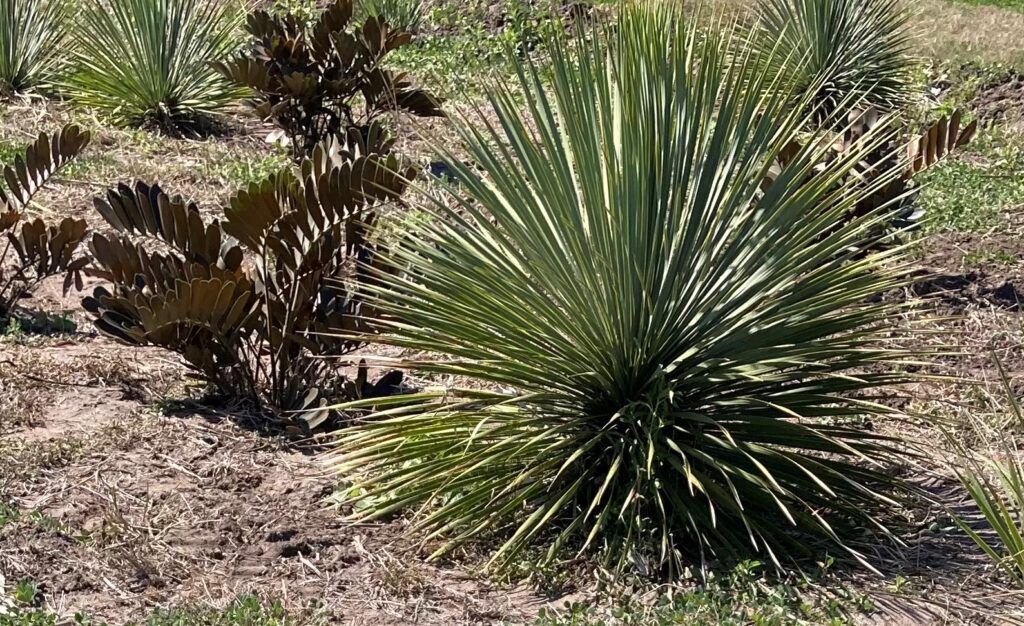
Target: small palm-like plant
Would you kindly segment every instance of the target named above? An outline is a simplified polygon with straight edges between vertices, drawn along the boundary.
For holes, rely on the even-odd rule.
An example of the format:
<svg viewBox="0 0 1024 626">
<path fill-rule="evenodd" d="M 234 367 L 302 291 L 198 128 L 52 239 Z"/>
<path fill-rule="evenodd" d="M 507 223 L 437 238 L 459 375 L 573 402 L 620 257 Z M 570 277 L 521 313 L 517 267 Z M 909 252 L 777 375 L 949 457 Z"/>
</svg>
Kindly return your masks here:
<svg viewBox="0 0 1024 626">
<path fill-rule="evenodd" d="M 210 64 L 224 59 L 236 49 L 236 30 L 240 25 L 240 15 L 225 3 L 202 0 L 120 0 L 113 2 L 85 0 L 76 34 L 76 68 L 68 80 L 67 90 L 78 104 L 98 110 L 120 124 L 153 124 L 170 130 L 193 124 L 218 111 L 245 93 L 217 72 Z"/>
<path fill-rule="evenodd" d="M 4 0 L 0 5 L 0 89 L 6 92 L 16 92 L 39 86 L 44 86 L 52 81 L 59 67 L 66 37 L 67 11 L 65 0 Z"/>
<path fill-rule="evenodd" d="M 810 106 L 816 108 L 819 121 L 827 116 L 837 120 L 836 113 L 844 108 L 870 106 L 884 112 L 898 109 L 907 103 L 912 82 L 913 62 L 910 52 L 909 15 L 899 0 L 766 0 L 761 8 L 760 27 L 756 42 L 772 65 L 799 91 L 810 91 Z"/>
<path fill-rule="evenodd" d="M 227 62 L 215 64 L 222 74 L 253 92 L 251 103 L 259 116 L 276 124 L 288 135 L 296 161 L 308 156 L 319 143 L 355 128 L 365 134 L 377 119 L 399 111 L 425 117 L 443 116 L 440 101 L 427 91 L 415 86 L 407 74 L 394 72 L 386 68 L 386 56 L 412 41 L 412 34 L 395 28 L 374 16 L 359 25 L 353 22 L 354 0 L 334 0 L 323 11 L 315 23 L 307 27 L 297 14 L 277 15 L 258 10 L 247 17 L 246 28 L 252 36 L 251 48 Z"/>
<path fill-rule="evenodd" d="M 599 553 L 615 569 L 674 570 L 693 561 L 764 554 L 779 565 L 832 543 L 858 553 L 843 531 L 889 533 L 884 512 L 905 491 L 886 464 L 897 457 L 897 442 L 859 426 L 863 419 L 895 412 L 869 400 L 881 386 L 904 380 L 885 365 L 897 355 L 878 344 L 895 307 L 868 297 L 906 281 L 898 250 L 874 254 L 858 248 L 886 212 L 846 218 L 861 199 L 900 175 L 902 167 L 889 170 L 867 184 L 857 183 L 850 170 L 889 137 L 872 132 L 838 158 L 829 158 L 827 142 L 811 141 L 797 147 L 778 175 L 767 175 L 807 120 L 786 93 L 767 88 L 771 76 L 733 35 L 707 37 L 668 4 L 625 8 L 616 33 L 569 43 L 553 35 L 550 89 L 534 67 L 522 68 L 517 85 L 492 88 L 493 122 L 460 128 L 472 165 L 445 154 L 463 187 L 449 199 L 425 200 L 420 221 L 408 223 L 406 242 L 387 257 L 403 274 L 378 273 L 366 296 L 383 315 L 375 341 L 438 357 L 406 364 L 428 374 L 479 381 L 468 389 L 438 389 L 376 403 L 378 412 L 339 432 L 329 464 L 352 483 L 352 520 L 369 520 L 419 506 L 413 525 L 443 551 L 488 533 L 504 537 L 491 565 L 506 566 L 533 544 L 542 544 L 541 562 L 557 558 L 563 548 Z"/>
<path fill-rule="evenodd" d="M 285 170 L 236 194 L 225 209 L 226 220 L 207 220 L 197 206 L 141 182 L 112 189 L 95 207 L 115 233 L 93 235 L 90 245 L 95 261 L 90 271 L 110 284 L 98 288 L 82 301 L 102 333 L 128 346 L 156 345 L 179 353 L 193 373 L 233 400 L 242 400 L 276 417 L 303 415 L 306 421 L 293 424 L 316 426 L 332 415 L 325 407 L 328 398 L 368 397 L 396 389 L 398 381 L 393 373 L 371 384 L 364 366 L 354 380 L 341 380 L 336 357 L 361 347 L 361 341 L 336 335 L 336 331 L 369 331 L 363 314 L 370 312 L 358 296 L 359 284 L 369 278 L 354 266 L 357 258 L 372 267 L 377 249 L 368 236 L 380 209 L 398 200 L 416 170 L 402 165 L 382 127 L 374 124 L 366 137 L 357 132 L 321 144 L 295 171 Z"/>
<path fill-rule="evenodd" d="M 82 285 L 82 271 L 89 260 L 89 256 L 79 254 L 78 250 L 87 230 L 86 220 L 67 216 L 56 223 L 47 223 L 41 218 L 30 219 L 28 214 L 34 197 L 60 169 L 78 157 L 89 143 L 91 134 L 73 125 L 68 125 L 55 135 L 43 134 L 10 164 L 3 168 L 4 189 L 0 189 L 0 322 L 7 322 L 22 299 L 28 297 L 45 279 L 63 274 L 65 293 L 73 286 L 80 289 Z"/>
<path fill-rule="evenodd" d="M 861 139 L 880 124 L 891 124 L 894 131 L 891 140 L 875 147 L 851 172 L 851 176 L 869 183 L 879 176 L 887 176 L 893 167 L 903 166 L 902 175 L 890 181 L 859 200 L 852 214 L 862 216 L 874 213 L 885 207 L 893 220 L 891 224 L 879 224 L 879 231 L 884 241 L 893 229 L 902 230 L 916 226 L 923 214 L 917 202 L 918 190 L 911 182 L 914 176 L 928 169 L 971 141 L 977 132 L 977 120 L 963 125 L 960 111 L 953 111 L 950 115 L 937 120 L 917 135 L 900 130 L 902 124 L 898 116 L 881 117 L 871 108 L 862 112 L 851 112 L 851 120 L 840 132 L 824 133 L 830 145 L 830 159 L 838 158 L 856 148 Z M 780 174 L 786 158 L 799 152 L 799 141 L 795 140 L 783 154 L 783 158 L 772 169 L 770 176 Z M 811 171 L 807 178 L 813 178 L 818 173 Z"/>
</svg>

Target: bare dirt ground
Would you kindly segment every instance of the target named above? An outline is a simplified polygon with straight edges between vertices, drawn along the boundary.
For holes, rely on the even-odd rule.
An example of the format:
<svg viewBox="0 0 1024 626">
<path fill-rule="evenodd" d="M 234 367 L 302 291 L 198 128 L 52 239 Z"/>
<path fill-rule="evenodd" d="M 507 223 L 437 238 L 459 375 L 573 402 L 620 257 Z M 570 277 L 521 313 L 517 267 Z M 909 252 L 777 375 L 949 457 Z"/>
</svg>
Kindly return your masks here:
<svg viewBox="0 0 1024 626">
<path fill-rule="evenodd" d="M 0 569 L 9 580 L 31 579 L 41 584 L 42 599 L 66 615 L 82 610 L 115 624 L 145 616 L 152 607 L 197 604 L 219 606 L 244 593 L 273 598 L 297 613 L 318 608 L 337 624 L 442 624 L 528 620 L 545 601 L 524 589 L 498 588 L 454 565 L 426 565 L 401 540 L 401 523 L 349 527 L 324 502 L 338 484 L 323 473 L 307 449 L 241 427 L 230 418 L 216 412 L 176 407 L 155 408 L 151 401 L 174 389 L 180 394 L 182 370 L 157 351 L 125 352 L 101 339 L 77 336 L 48 338 L 0 348 L 0 386 L 16 405 L 3 407 L 3 416 L 21 418 L 21 424 L 6 424 L 0 443 L 0 503 L 19 509 L 18 520 L 0 526 Z"/>
</svg>

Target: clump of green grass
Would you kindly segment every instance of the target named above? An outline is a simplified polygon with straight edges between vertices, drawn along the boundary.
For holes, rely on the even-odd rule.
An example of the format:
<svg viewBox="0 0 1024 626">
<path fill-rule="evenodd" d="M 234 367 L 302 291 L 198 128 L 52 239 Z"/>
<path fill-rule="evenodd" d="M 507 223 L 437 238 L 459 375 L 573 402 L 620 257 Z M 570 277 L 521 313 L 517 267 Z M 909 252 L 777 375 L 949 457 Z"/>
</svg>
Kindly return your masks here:
<svg viewBox="0 0 1024 626">
<path fill-rule="evenodd" d="M 996 126 L 981 133 L 974 143 L 953 159 L 942 162 L 918 176 L 915 181 L 922 186 L 919 203 L 926 212 L 924 227 L 926 232 L 982 232 L 1001 226 L 1005 211 L 1024 203 L 1024 134 Z"/>
<path fill-rule="evenodd" d="M 533 626 L 665 626 L 676 624 L 691 626 L 782 626 L 794 624 L 827 624 L 837 626 L 857 623 L 857 618 L 874 612 L 874 601 L 868 596 L 851 590 L 831 578 L 827 580 L 827 588 L 822 586 L 824 571 L 814 579 L 806 575 L 790 581 L 772 581 L 761 576 L 762 563 L 747 560 L 722 577 L 713 579 L 697 587 L 660 595 L 653 603 L 639 601 L 636 595 L 627 594 L 598 603 L 568 603 L 563 609 L 543 610 Z"/>
<path fill-rule="evenodd" d="M 1012 265 L 1017 262 L 1017 257 L 1010 252 L 1002 249 L 985 249 L 966 253 L 963 258 L 963 265 L 969 268 L 984 265 L 994 265 L 1007 266 Z"/>
<path fill-rule="evenodd" d="M 244 188 L 253 183 L 261 182 L 276 173 L 288 168 L 291 164 L 290 155 L 283 151 L 276 151 L 272 153 L 256 155 L 243 155 L 232 158 L 222 158 L 208 160 L 205 165 L 205 176 L 222 180 L 231 187 Z"/>
<path fill-rule="evenodd" d="M 214 609 L 203 607 L 183 607 L 168 609 L 158 609 L 144 622 L 125 626 L 290 626 L 297 623 L 284 608 L 279 601 L 268 604 L 253 596 L 244 596 L 235 600 L 223 609 Z"/>
<path fill-rule="evenodd" d="M 307 26 L 311 25 L 316 21 L 320 14 L 320 10 L 317 4 L 316 0 L 276 0 L 270 4 L 268 9 L 273 15 L 282 16 L 293 16 L 301 23 Z"/>
<path fill-rule="evenodd" d="M 449 99 L 471 99 L 480 96 L 481 77 L 506 78 L 514 76 L 516 64 L 526 56 L 543 57 L 537 53 L 543 45 L 542 31 L 556 23 L 551 4 L 542 2 L 532 5 L 514 0 L 505 0 L 499 5 L 506 18 L 500 27 L 487 24 L 487 5 L 481 2 L 440 4 L 432 10 L 427 21 L 441 32 L 420 38 L 415 46 L 407 46 L 396 51 L 391 58 L 396 66 L 423 78 L 431 89 Z M 512 57 L 506 53 L 510 50 L 516 51 Z"/>
<path fill-rule="evenodd" d="M 990 6 L 1002 8 L 1012 9 L 1020 11 L 1024 11 L 1024 0 L 950 0 L 951 2 L 968 5 L 977 6 Z"/>
<path fill-rule="evenodd" d="M 34 509 L 26 512 L 21 510 L 17 506 L 0 502 L 0 529 L 8 524 L 19 522 L 23 522 L 31 524 L 43 529 L 60 532 L 66 532 L 68 529 L 66 525 L 58 519 L 40 510 Z"/>
<path fill-rule="evenodd" d="M 300 622 L 303 626 L 328 625 L 326 621 L 317 618 L 313 610 L 310 615 L 295 616 L 285 609 L 280 601 L 267 603 L 249 594 L 237 598 L 225 607 L 219 609 L 207 607 L 180 607 L 156 610 L 143 621 L 128 622 L 122 626 L 297 626 Z M 70 623 L 47 608 L 38 608 L 31 605 L 38 604 L 38 585 L 29 579 L 16 583 L 9 598 L 0 597 L 0 609 L 4 608 L 5 601 L 8 605 L 6 612 L 0 610 L 0 626 L 49 626 L 66 625 Z M 86 613 L 76 613 L 70 621 L 74 626 L 113 626 Z"/>
<path fill-rule="evenodd" d="M 25 146 L 24 142 L 18 141 L 6 141 L 0 141 L 0 163 L 12 163 L 18 157 L 24 157 L 25 153 Z"/>
</svg>

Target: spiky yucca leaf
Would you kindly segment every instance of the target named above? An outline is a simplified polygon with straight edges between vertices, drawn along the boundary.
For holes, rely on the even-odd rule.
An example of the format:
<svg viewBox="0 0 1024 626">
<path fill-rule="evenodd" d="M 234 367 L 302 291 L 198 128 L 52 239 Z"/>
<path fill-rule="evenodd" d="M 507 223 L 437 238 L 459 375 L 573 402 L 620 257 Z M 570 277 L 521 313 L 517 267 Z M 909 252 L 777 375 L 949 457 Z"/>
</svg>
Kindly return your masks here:
<svg viewBox="0 0 1024 626">
<path fill-rule="evenodd" d="M 816 107 L 819 118 L 835 116 L 842 108 L 869 105 L 886 112 L 898 109 L 907 103 L 912 79 L 913 61 L 910 52 L 909 15 L 899 0 L 764 0 L 761 10 L 759 32 L 755 40 L 770 65 L 797 89 L 811 95 L 811 106 Z"/>
<path fill-rule="evenodd" d="M 884 365 L 896 355 L 876 344 L 894 308 L 868 297 L 905 281 L 898 250 L 862 255 L 855 247 L 884 215 L 844 220 L 861 197 L 900 174 L 892 170 L 870 185 L 857 185 L 848 171 L 887 137 L 873 135 L 805 181 L 807 172 L 827 158 L 822 142 L 808 142 L 762 191 L 765 174 L 806 120 L 754 65 L 739 35 L 705 37 L 666 3 L 662 8 L 626 8 L 616 32 L 587 41 L 550 41 L 552 86 L 542 86 L 538 69 L 522 69 L 517 85 L 490 90 L 496 122 L 459 127 L 473 166 L 446 154 L 465 190 L 454 190 L 455 202 L 429 201 L 390 260 L 406 274 L 380 274 L 368 300 L 386 314 L 379 342 L 440 357 L 407 364 L 429 374 L 475 379 L 483 390 L 447 389 L 372 403 L 380 411 L 339 432 L 328 464 L 353 485 L 353 520 L 375 519 L 409 507 L 421 507 L 412 527 L 429 539 L 444 538 L 438 553 L 491 531 L 504 539 L 491 564 L 505 566 L 536 542 L 548 548 L 541 560 L 556 559 L 562 547 L 601 554 L 614 568 L 674 569 L 693 559 L 766 555 L 777 562 L 816 551 L 820 537 L 856 552 L 843 531 L 889 533 L 879 510 L 891 506 L 902 488 L 887 466 L 898 443 L 855 424 L 891 411 L 868 400 L 880 386 L 903 380 Z"/>
<path fill-rule="evenodd" d="M 960 453 L 960 459 L 955 470 L 961 483 L 998 539 L 994 544 L 970 521 L 954 514 L 953 520 L 991 559 L 994 564 L 1005 573 L 1020 587 L 1024 589 L 1024 454 L 1012 435 L 1000 432 L 994 436 L 981 426 L 981 422 L 974 422 L 974 428 L 980 440 L 988 444 L 991 452 L 987 456 L 967 449 L 960 437 L 950 436 L 950 441 Z M 1009 401 L 1011 412 L 1011 427 L 1024 427 L 1024 410 L 1016 398 L 1010 379 L 1001 362 L 997 360 L 1000 376 Z"/>
<path fill-rule="evenodd" d="M 154 123 L 167 127 L 176 127 L 215 113 L 245 93 L 216 71 L 211 64 L 226 58 L 237 46 L 236 31 L 240 24 L 240 15 L 225 3 L 202 0 L 119 0 L 115 2 L 86 0 L 75 35 L 76 47 L 76 67 L 66 86 L 72 98 L 80 104 L 105 113 L 118 123 L 129 124 Z"/>
<path fill-rule="evenodd" d="M 4 0 L 0 5 L 0 90 L 17 92 L 34 87 L 48 85 L 58 71 L 64 51 L 67 28 L 67 0 Z"/>
</svg>

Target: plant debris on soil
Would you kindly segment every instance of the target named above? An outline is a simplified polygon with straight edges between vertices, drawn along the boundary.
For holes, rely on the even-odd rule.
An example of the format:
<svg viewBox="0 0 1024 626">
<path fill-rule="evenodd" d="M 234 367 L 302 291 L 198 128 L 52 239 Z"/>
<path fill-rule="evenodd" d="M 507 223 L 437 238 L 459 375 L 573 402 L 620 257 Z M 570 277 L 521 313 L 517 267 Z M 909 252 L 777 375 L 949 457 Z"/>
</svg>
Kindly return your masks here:
<svg viewBox="0 0 1024 626">
<path fill-rule="evenodd" d="M 978 94 L 971 103 L 971 107 L 979 119 L 987 122 L 1002 121 L 1017 121 L 1024 110 L 1024 75 L 1014 72 L 981 87 Z"/>
<path fill-rule="evenodd" d="M 81 611 L 116 624 L 144 615 L 148 607 L 200 603 L 220 606 L 242 595 L 272 596 L 290 610 L 313 606 L 329 607 L 325 614 L 346 623 L 490 623 L 501 619 L 523 620 L 535 613 L 545 600 L 525 589 L 499 588 L 452 565 L 426 565 L 401 538 L 401 522 L 349 527 L 324 503 L 337 486 L 308 453 L 286 441 L 268 438 L 215 413 L 158 415 L 151 408 L 123 397 L 139 387 L 165 384 L 181 375 L 172 364 L 153 367 L 162 357 L 152 353 L 122 364 L 121 370 L 107 380 L 63 377 L 70 370 L 67 352 L 97 359 L 117 359 L 118 347 L 87 340 L 82 343 L 55 341 L 43 346 L 4 347 L 0 353 L 23 374 L 39 374 L 36 401 L 41 407 L 42 420 L 0 440 L 0 462 L 6 470 L 0 489 L 0 505 L 19 512 L 15 521 L 0 522 L 0 569 L 8 580 L 36 580 L 41 596 L 68 614 Z"/>
</svg>

